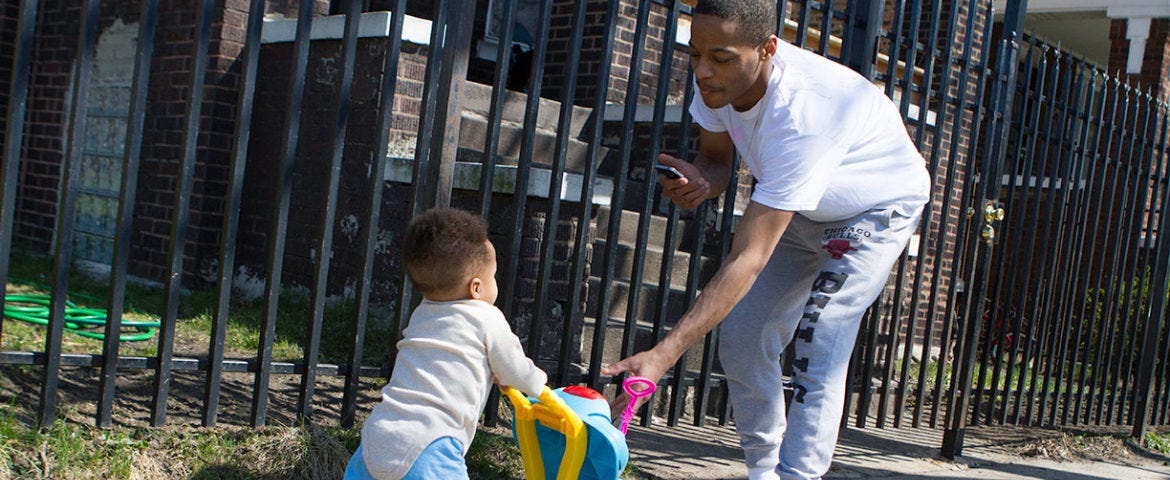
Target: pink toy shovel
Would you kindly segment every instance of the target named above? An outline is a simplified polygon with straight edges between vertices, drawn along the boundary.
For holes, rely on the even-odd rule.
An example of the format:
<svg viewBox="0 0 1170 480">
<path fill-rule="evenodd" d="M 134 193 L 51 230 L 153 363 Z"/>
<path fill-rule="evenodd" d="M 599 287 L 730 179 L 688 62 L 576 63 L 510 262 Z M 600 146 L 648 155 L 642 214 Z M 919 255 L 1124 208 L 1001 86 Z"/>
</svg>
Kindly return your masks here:
<svg viewBox="0 0 1170 480">
<path fill-rule="evenodd" d="M 639 398 L 651 396 L 656 389 L 655 383 L 644 377 L 634 376 L 625 379 L 622 386 L 624 390 L 630 398 L 629 402 L 621 416 L 620 432 L 624 435 L 626 434 L 628 425 L 635 413 L 635 406 Z"/>
</svg>

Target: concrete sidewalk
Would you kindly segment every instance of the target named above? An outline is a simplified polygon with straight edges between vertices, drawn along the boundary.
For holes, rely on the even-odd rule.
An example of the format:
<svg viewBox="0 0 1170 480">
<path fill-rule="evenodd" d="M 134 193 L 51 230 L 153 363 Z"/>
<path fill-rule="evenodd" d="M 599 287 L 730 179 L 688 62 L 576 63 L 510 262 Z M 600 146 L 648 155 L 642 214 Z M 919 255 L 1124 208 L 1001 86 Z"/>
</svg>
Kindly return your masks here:
<svg viewBox="0 0 1170 480">
<path fill-rule="evenodd" d="M 1132 454 L 1119 461 L 1060 461 L 1018 455 L 1022 445 L 1039 437 L 1061 435 L 1053 430 L 1043 433 L 1021 427 L 984 427 L 968 429 L 965 436 L 963 455 L 958 461 L 949 461 L 938 455 L 943 433 L 941 429 L 919 428 L 881 429 L 871 426 L 863 429 L 850 427 L 842 432 L 832 467 L 826 479 L 896 478 L 901 479 L 1052 479 L 1075 480 L 1117 479 L 1132 480 L 1170 480 L 1170 466 L 1165 458 Z M 627 438 L 631 452 L 631 461 L 648 479 L 745 479 L 747 474 L 733 428 L 710 425 L 702 428 L 682 424 L 674 429 L 656 425 L 645 428 L 632 425 Z"/>
</svg>

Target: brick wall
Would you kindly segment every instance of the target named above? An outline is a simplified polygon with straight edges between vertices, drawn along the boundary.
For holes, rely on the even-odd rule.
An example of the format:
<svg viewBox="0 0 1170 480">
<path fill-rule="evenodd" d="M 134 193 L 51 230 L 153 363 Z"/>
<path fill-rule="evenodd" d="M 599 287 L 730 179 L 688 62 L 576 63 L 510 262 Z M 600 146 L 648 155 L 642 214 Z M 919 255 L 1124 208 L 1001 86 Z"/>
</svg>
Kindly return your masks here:
<svg viewBox="0 0 1170 480">
<path fill-rule="evenodd" d="M 166 274 L 175 199 L 184 147 L 184 129 L 194 48 L 196 11 L 190 2 L 174 0 L 160 4 L 144 131 L 144 138 L 132 242 L 131 273 L 150 279 L 163 279 Z M 184 265 L 185 281 L 190 282 L 213 265 L 218 254 L 219 231 L 222 224 L 223 196 L 226 192 L 234 130 L 235 106 L 238 102 L 239 57 L 242 52 L 248 4 L 247 0 L 224 0 L 224 4 L 213 10 L 200 125 L 197 147 L 195 175 L 190 203 Z"/>
<path fill-rule="evenodd" d="M 21 169 L 21 184 L 18 192 L 14 239 L 38 250 L 48 252 L 51 247 L 65 140 L 65 122 L 68 112 L 68 97 L 71 86 L 71 64 L 74 57 L 80 25 L 80 9 L 71 2 L 47 0 L 39 5 L 37 30 L 29 82 L 30 87 L 24 139 L 25 153 Z"/>
<path fill-rule="evenodd" d="M 326 177 L 331 160 L 341 68 L 341 40 L 318 40 L 311 45 L 295 164 L 285 259 L 285 281 L 301 285 L 311 284 L 325 198 Z M 287 109 L 293 42 L 263 45 L 258 78 L 240 235 L 237 246 L 243 266 L 253 272 L 264 272 L 267 255 L 267 239 L 272 227 L 283 136 L 287 125 Z M 384 55 L 390 43 L 384 38 L 363 38 L 358 41 L 357 58 L 351 92 L 349 116 L 334 237 L 333 266 L 340 271 L 330 293 L 340 294 L 347 287 L 345 278 L 353 278 L 359 273 L 361 240 L 357 235 L 368 211 L 368 179 L 373 170 L 371 163 L 376 152 L 378 112 Z M 418 111 L 425 47 L 406 45 L 400 58 L 398 92 L 395 97 L 395 115 L 392 122 L 392 139 L 413 148 Z"/>
<path fill-rule="evenodd" d="M 5 138 L 8 124 L 7 119 L 7 114 L 11 84 L 12 67 L 18 23 L 19 11 L 19 4 L 12 2 L 5 2 L 0 7 L 0 149 L 5 147 Z"/>
<path fill-rule="evenodd" d="M 1110 36 L 1111 47 L 1108 67 L 1110 72 L 1121 75 L 1133 85 L 1139 85 L 1164 99 L 1170 98 L 1170 18 L 1156 18 L 1151 20 L 1149 36 L 1146 42 L 1141 71 L 1136 74 L 1126 74 L 1130 44 L 1127 34 L 1128 24 L 1127 19 L 1115 19 L 1111 21 Z"/>
</svg>

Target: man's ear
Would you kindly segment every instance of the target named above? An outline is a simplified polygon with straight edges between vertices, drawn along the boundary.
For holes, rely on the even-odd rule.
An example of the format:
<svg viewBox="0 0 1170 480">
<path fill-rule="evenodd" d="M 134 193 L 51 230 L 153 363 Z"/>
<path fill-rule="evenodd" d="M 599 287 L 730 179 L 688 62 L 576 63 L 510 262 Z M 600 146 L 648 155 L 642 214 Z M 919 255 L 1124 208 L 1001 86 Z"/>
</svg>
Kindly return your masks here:
<svg viewBox="0 0 1170 480">
<path fill-rule="evenodd" d="M 775 55 L 778 48 L 778 43 L 780 40 L 777 36 L 773 34 L 767 39 L 762 44 L 764 59 L 768 59 Z"/>
<path fill-rule="evenodd" d="M 469 298 L 474 299 L 481 299 L 483 295 L 484 282 L 481 278 L 477 276 L 470 279 L 467 286 Z"/>
</svg>

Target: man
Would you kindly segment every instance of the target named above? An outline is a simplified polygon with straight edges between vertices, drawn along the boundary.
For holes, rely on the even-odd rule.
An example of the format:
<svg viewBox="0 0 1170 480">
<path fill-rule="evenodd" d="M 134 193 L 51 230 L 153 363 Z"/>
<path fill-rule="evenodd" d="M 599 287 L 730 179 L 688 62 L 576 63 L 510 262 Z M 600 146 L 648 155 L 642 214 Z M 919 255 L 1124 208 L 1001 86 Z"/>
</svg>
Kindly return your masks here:
<svg viewBox="0 0 1170 480">
<path fill-rule="evenodd" d="M 684 178 L 659 177 L 665 195 L 682 208 L 693 208 L 727 189 L 736 150 L 757 182 L 724 264 L 666 338 L 655 347 L 603 368 L 605 374 L 633 373 L 657 381 L 691 345 L 722 321 L 720 358 L 728 380 L 737 429 L 751 479 L 816 479 L 828 472 L 842 414 L 848 363 L 864 311 L 879 296 L 893 265 L 916 227 L 931 188 L 923 159 L 908 136 L 896 107 L 879 89 L 848 68 L 779 40 L 774 34 L 776 11 L 773 0 L 699 0 L 692 11 L 691 62 L 699 96 L 689 109 L 701 129 L 699 153 L 692 163 L 662 154 L 658 162 L 678 169 Z M 782 388 L 780 356 L 791 340 L 795 351 L 793 404 L 786 418 Z"/>
</svg>

